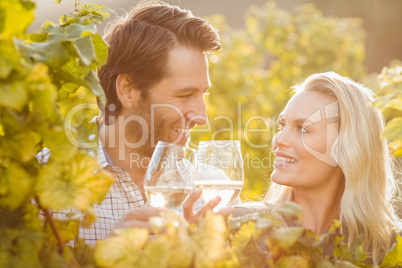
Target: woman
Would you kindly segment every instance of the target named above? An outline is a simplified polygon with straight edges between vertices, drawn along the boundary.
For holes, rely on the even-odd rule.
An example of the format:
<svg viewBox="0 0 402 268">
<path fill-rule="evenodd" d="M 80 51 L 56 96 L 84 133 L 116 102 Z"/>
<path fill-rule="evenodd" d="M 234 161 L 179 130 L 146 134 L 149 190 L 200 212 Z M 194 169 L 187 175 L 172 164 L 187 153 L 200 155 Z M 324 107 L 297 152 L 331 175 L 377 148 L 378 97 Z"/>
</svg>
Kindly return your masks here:
<svg viewBox="0 0 402 268">
<path fill-rule="evenodd" d="M 380 113 L 369 104 L 373 99 L 372 92 L 364 86 L 332 72 L 311 75 L 302 84 L 295 87 L 295 94 L 290 100 L 280 116 L 280 127 L 272 142 L 275 158 L 274 170 L 271 176 L 272 184 L 263 200 L 278 205 L 286 201 L 293 201 L 302 207 L 303 215 L 302 226 L 319 234 L 325 233 L 335 218 L 342 222 L 341 231 L 345 236 L 350 247 L 360 233 L 364 234 L 363 249 L 370 254 L 374 264 L 379 264 L 394 242 L 396 232 L 400 227 L 400 221 L 395 214 L 393 204 L 396 186 L 391 167 L 391 161 L 386 142 L 382 136 L 384 122 Z"/>
</svg>

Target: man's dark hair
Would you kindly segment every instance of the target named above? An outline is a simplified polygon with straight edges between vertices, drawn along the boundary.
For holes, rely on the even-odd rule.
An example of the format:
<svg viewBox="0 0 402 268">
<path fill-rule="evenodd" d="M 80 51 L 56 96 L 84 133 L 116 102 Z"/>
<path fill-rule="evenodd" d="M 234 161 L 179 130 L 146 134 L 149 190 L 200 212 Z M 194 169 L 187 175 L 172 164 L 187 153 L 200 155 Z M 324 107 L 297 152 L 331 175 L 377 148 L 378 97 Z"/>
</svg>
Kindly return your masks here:
<svg viewBox="0 0 402 268">
<path fill-rule="evenodd" d="M 195 16 L 188 10 L 183 10 L 176 6 L 172 6 L 163 2 L 147 1 L 138 4 L 126 17 L 117 19 L 108 25 L 105 31 L 104 40 L 110 44 L 108 62 L 99 70 L 99 78 L 107 99 L 107 105 L 104 110 L 105 123 L 109 124 L 109 117 L 117 115 L 121 109 L 121 104 L 116 93 L 116 79 L 119 74 L 128 74 L 133 87 L 141 91 L 141 98 L 146 98 L 148 89 L 162 80 L 167 72 L 168 53 L 175 48 L 181 46 L 198 49 L 206 53 L 216 52 L 221 48 L 219 36 L 216 29 L 207 21 Z M 112 103 L 115 109 L 108 109 Z"/>
</svg>

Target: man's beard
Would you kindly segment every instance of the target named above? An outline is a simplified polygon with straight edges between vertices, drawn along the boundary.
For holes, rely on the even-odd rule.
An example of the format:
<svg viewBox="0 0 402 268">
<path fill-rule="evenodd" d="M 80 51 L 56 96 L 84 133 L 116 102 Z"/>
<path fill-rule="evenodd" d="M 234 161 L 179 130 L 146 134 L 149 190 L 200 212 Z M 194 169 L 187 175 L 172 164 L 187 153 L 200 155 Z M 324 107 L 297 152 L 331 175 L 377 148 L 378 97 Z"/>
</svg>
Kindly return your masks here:
<svg viewBox="0 0 402 268">
<path fill-rule="evenodd" d="M 127 125 L 125 133 L 126 137 L 133 142 L 138 142 L 145 134 L 145 142 L 140 146 L 133 148 L 129 148 L 130 152 L 138 154 L 142 158 L 151 158 L 156 145 L 159 140 L 168 141 L 168 136 L 167 136 L 169 128 L 164 123 L 160 118 L 154 118 L 152 122 L 151 111 L 151 106 L 149 101 L 145 100 L 141 101 L 140 99 L 139 103 L 140 103 L 135 115 L 142 118 L 145 122 L 147 126 L 147 130 L 139 123 L 135 121 L 131 124 Z M 155 124 L 152 126 L 152 123 Z"/>
</svg>

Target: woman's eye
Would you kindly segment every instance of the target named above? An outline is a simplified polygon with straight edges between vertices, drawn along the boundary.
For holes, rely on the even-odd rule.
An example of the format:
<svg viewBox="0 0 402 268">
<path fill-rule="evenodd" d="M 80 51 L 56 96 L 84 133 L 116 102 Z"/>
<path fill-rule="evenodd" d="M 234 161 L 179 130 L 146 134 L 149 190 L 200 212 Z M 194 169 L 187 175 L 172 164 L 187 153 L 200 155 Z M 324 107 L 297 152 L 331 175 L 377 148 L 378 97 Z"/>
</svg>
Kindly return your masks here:
<svg viewBox="0 0 402 268">
<path fill-rule="evenodd" d="M 305 133 L 309 132 L 307 131 L 309 130 L 304 127 L 300 127 L 300 132 Z"/>
<path fill-rule="evenodd" d="M 187 98 L 191 97 L 192 94 L 187 94 L 185 95 L 181 95 L 178 97 L 183 98 Z"/>
</svg>

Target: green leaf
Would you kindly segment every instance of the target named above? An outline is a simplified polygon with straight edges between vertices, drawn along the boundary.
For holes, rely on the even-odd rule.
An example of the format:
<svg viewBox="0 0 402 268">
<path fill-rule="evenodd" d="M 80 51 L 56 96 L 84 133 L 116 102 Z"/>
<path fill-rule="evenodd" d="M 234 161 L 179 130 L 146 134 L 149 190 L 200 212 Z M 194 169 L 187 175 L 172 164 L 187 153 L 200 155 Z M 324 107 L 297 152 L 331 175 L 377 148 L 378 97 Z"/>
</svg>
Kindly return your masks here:
<svg viewBox="0 0 402 268">
<path fill-rule="evenodd" d="M 396 238 L 396 241 L 392 248 L 384 258 L 381 264 L 381 267 L 395 267 L 399 265 L 402 265 L 402 238 L 399 234 Z"/>
<path fill-rule="evenodd" d="M 274 243 L 278 246 L 285 250 L 287 250 L 295 244 L 300 238 L 304 231 L 304 228 L 300 227 L 290 227 L 286 228 L 279 228 L 273 231 L 270 237 L 266 239 L 271 241 L 271 244 Z"/>
<path fill-rule="evenodd" d="M 95 251 L 95 259 L 98 266 L 103 267 L 135 267 L 133 266 L 139 257 L 140 251 L 148 240 L 148 231 L 145 229 L 119 229 L 114 231 L 115 236 L 101 240 L 97 241 L 97 245 Z"/>
<path fill-rule="evenodd" d="M 64 28 L 62 28 L 63 30 L 66 34 L 62 35 L 63 34 L 55 34 L 55 39 L 59 40 L 63 40 L 68 39 L 66 40 L 74 41 L 76 37 L 77 38 L 88 35 L 87 32 L 94 34 L 96 34 L 96 27 L 94 24 L 90 24 L 88 20 L 88 23 L 79 24 L 75 23 L 73 23 Z M 56 29 L 56 33 L 60 32 Z M 82 20 L 86 20 L 83 18 L 79 19 Z"/>
<path fill-rule="evenodd" d="M 27 28 L 34 19 L 34 15 L 33 11 L 35 7 L 35 3 L 31 1 L 11 0 L 6 1 L 0 1 L 0 37 L 3 39 L 10 39 L 14 37 L 21 37 L 24 35 Z"/>
<path fill-rule="evenodd" d="M 99 34 L 95 34 L 92 39 L 93 41 L 93 43 L 97 57 L 97 61 L 100 67 L 107 63 L 108 55 L 108 46 Z"/>
<path fill-rule="evenodd" d="M 397 140 L 390 142 L 388 145 L 391 150 L 394 157 L 402 157 L 402 140 Z"/>
<path fill-rule="evenodd" d="M 30 199 L 32 193 L 35 177 L 31 174 L 30 174 L 17 162 L 10 161 L 6 167 L 0 165 L 0 207 L 5 208 L 5 207 L 13 210 L 17 208 L 24 202 Z"/>
<path fill-rule="evenodd" d="M 344 261 L 352 262 L 352 255 L 347 245 L 341 243 L 335 247 L 333 252 L 334 256 L 341 260 L 346 260 Z M 342 237 L 338 237 L 339 241 Z"/>
<path fill-rule="evenodd" d="M 307 258 L 299 256 L 288 256 L 278 259 L 280 260 L 276 263 L 275 267 L 282 268 L 294 267 L 303 268 L 309 268 L 310 266 L 309 260 Z"/>
<path fill-rule="evenodd" d="M 80 17 L 74 14 L 70 13 L 71 14 L 66 14 L 62 16 L 61 16 L 59 20 L 61 25 L 68 25 L 74 23 L 79 23 L 80 19 Z"/>
<path fill-rule="evenodd" d="M 284 218 L 288 220 L 290 222 L 296 224 L 301 224 L 302 215 L 302 211 L 300 206 L 293 202 L 286 202 L 280 207 L 279 207 L 277 211 L 282 214 Z"/>
<path fill-rule="evenodd" d="M 175 267 L 180 268 L 189 267 L 191 264 L 192 251 L 187 248 L 187 251 L 182 251 L 182 255 L 177 255 L 176 251 L 180 250 L 183 245 L 179 245 L 179 241 L 170 239 L 177 239 L 177 236 L 167 237 L 165 233 L 164 235 L 158 236 L 154 239 L 148 241 L 144 248 L 138 256 L 138 258 L 135 263 L 132 267 L 156 267 L 161 268 L 166 267 Z M 190 253 L 190 258 L 188 261 L 188 256 Z M 175 243 L 178 247 L 174 246 Z M 155 258 L 156 255 L 159 258 Z"/>
<path fill-rule="evenodd" d="M 61 127 L 56 125 L 48 125 L 46 129 L 41 129 L 39 133 L 40 133 L 43 139 L 43 146 L 49 149 L 51 153 L 51 159 L 62 162 L 68 162 L 74 157 L 78 150 L 78 148 L 73 145 L 66 136 L 65 130 Z"/>
<path fill-rule="evenodd" d="M 194 243 L 191 239 L 188 227 L 188 222 L 180 215 L 171 211 L 167 211 L 159 217 L 154 217 L 150 219 L 151 226 L 159 233 L 163 229 L 163 233 L 157 238 L 148 243 L 143 252 L 138 264 L 142 267 L 176 267 L 180 268 L 188 267 L 191 265 L 195 251 Z M 160 260 L 153 260 L 152 256 L 156 250 Z"/>
<path fill-rule="evenodd" d="M 398 117 L 393 119 L 388 122 L 384 131 L 384 135 L 387 139 L 392 140 L 402 140 L 402 117 Z"/>
<path fill-rule="evenodd" d="M 2 96 L 0 99 L 0 105 L 6 107 L 8 107 L 14 109 L 20 112 L 25 105 L 26 104 L 28 95 L 25 86 L 26 88 L 26 83 L 21 78 L 23 77 L 20 77 L 21 80 L 13 80 L 7 83 L 1 83 L 0 90 L 0 95 Z"/>
<path fill-rule="evenodd" d="M 109 8 L 104 5 L 94 4 L 85 4 L 81 6 L 81 9 L 80 16 L 91 15 L 98 17 L 97 19 L 94 18 L 93 22 L 95 23 L 99 23 L 106 19 L 106 18 L 110 17 L 110 13 L 112 12 Z"/>
<path fill-rule="evenodd" d="M 36 145 L 40 142 L 38 135 L 25 126 L 25 129 L 23 123 L 13 122 L 15 118 L 8 112 L 4 114 L 2 123 L 5 131 L 5 135 L 0 136 L 0 148 L 2 148 L 0 151 L 0 158 L 8 158 L 23 162 L 27 162 L 32 159 L 36 153 Z"/>
<path fill-rule="evenodd" d="M 74 214 L 72 215 L 68 214 L 65 218 L 61 219 L 54 219 L 54 222 L 57 228 L 58 229 L 62 239 L 66 242 L 73 240 L 78 236 L 79 230 L 80 220 L 79 216 L 78 216 Z M 49 223 L 47 222 L 46 221 L 45 231 L 47 232 L 49 241 L 55 243 L 56 245 L 57 241 L 57 240 Z"/>
<path fill-rule="evenodd" d="M 14 69 L 18 69 L 20 68 L 19 64 L 20 56 L 15 49 L 14 44 L 11 40 L 0 40 L 0 79 L 5 79 L 9 76 Z"/>
<path fill-rule="evenodd" d="M 41 223 L 38 217 L 38 209 L 32 204 L 30 200 L 27 200 L 26 204 L 14 210 L 10 210 L 6 208 L 1 208 L 0 211 L 0 261 L 1 267 L 40 267 L 39 257 L 39 253 L 43 236 Z"/>
<path fill-rule="evenodd" d="M 80 59 L 85 66 L 89 66 L 91 63 L 96 62 L 97 58 L 92 40 L 92 38 L 88 36 L 84 36 L 74 41 L 73 44 L 74 48 L 75 48 Z"/>
<path fill-rule="evenodd" d="M 242 224 L 240 228 L 235 234 L 233 238 L 231 243 L 232 247 L 240 249 L 240 250 L 250 243 L 250 241 L 258 238 L 262 232 L 262 230 L 260 229 L 256 229 L 256 222 L 254 221 L 250 221 Z"/>
<path fill-rule="evenodd" d="M 17 41 L 15 41 L 16 45 L 20 50 L 22 55 L 26 58 L 35 62 L 44 63 L 48 65 L 51 69 L 57 69 L 69 60 L 71 56 L 70 42 L 59 42 L 51 41 L 36 43 L 32 43 Z"/>
<path fill-rule="evenodd" d="M 317 260 L 316 262 L 316 266 L 314 267 L 319 268 L 334 268 L 334 265 L 329 261 L 325 259 L 320 259 L 322 260 Z"/>
<path fill-rule="evenodd" d="M 31 42 L 44 42 L 48 40 L 48 34 L 44 33 L 32 33 L 28 35 L 27 34 L 27 39 Z"/>
<path fill-rule="evenodd" d="M 192 239 L 194 242 L 195 249 L 194 250 L 195 253 L 194 262 L 196 268 L 203 267 L 213 267 L 215 263 L 225 260 L 228 256 L 228 252 L 225 246 L 225 238 L 226 226 L 223 215 L 215 215 L 211 213 L 207 213 L 207 215 L 202 219 L 200 221 L 198 229 L 192 234 Z M 214 243 L 209 242 L 214 240 Z"/>
<path fill-rule="evenodd" d="M 341 224 L 340 221 L 336 220 L 334 220 L 330 227 L 328 231 L 329 234 L 333 235 L 339 232 L 340 228 L 341 228 Z"/>
<path fill-rule="evenodd" d="M 58 249 L 52 244 L 49 244 L 44 250 L 42 250 L 40 257 L 41 257 L 41 261 L 42 267 L 47 268 L 57 268 L 72 267 L 71 263 L 67 262 L 63 257 L 62 255 L 58 253 Z"/>
<path fill-rule="evenodd" d="M 94 255 L 95 251 L 95 250 L 91 245 L 87 244 L 86 244 L 84 239 L 78 239 L 74 247 L 73 252 L 78 262 L 81 266 L 88 267 L 95 267 L 96 264 Z"/>
<path fill-rule="evenodd" d="M 347 261 L 343 261 L 337 260 L 335 262 L 335 268 L 357 268 L 360 266 L 357 266 Z"/>
<path fill-rule="evenodd" d="M 360 266 L 363 265 L 363 261 L 367 258 L 367 254 L 364 253 L 362 244 L 363 244 L 364 235 L 362 234 L 360 234 L 356 239 L 350 249 L 352 256 L 353 263 Z"/>
<path fill-rule="evenodd" d="M 52 123 L 54 118 L 58 118 L 59 113 L 56 105 L 57 95 L 57 90 L 55 86 L 51 83 L 51 79 L 48 75 L 48 69 L 46 65 L 42 64 L 35 64 L 31 69 L 30 73 L 26 79 L 28 85 L 29 95 L 29 99 L 32 104 L 32 110 L 36 112 L 40 112 L 44 118 L 49 119 Z"/>
<path fill-rule="evenodd" d="M 64 163 L 50 162 L 40 172 L 39 179 L 36 186 L 41 204 L 45 207 L 58 210 L 65 209 L 70 207 L 77 208 L 83 211 L 90 207 L 95 202 L 100 203 L 106 194 L 113 180 L 109 173 L 100 168 L 96 159 L 88 155 L 79 152 L 70 162 Z"/>
<path fill-rule="evenodd" d="M 93 94 L 99 98 L 101 102 L 105 103 L 106 101 L 105 95 L 99 79 L 94 71 L 92 70 L 84 79 L 87 83 L 86 87 L 91 90 Z"/>
</svg>

